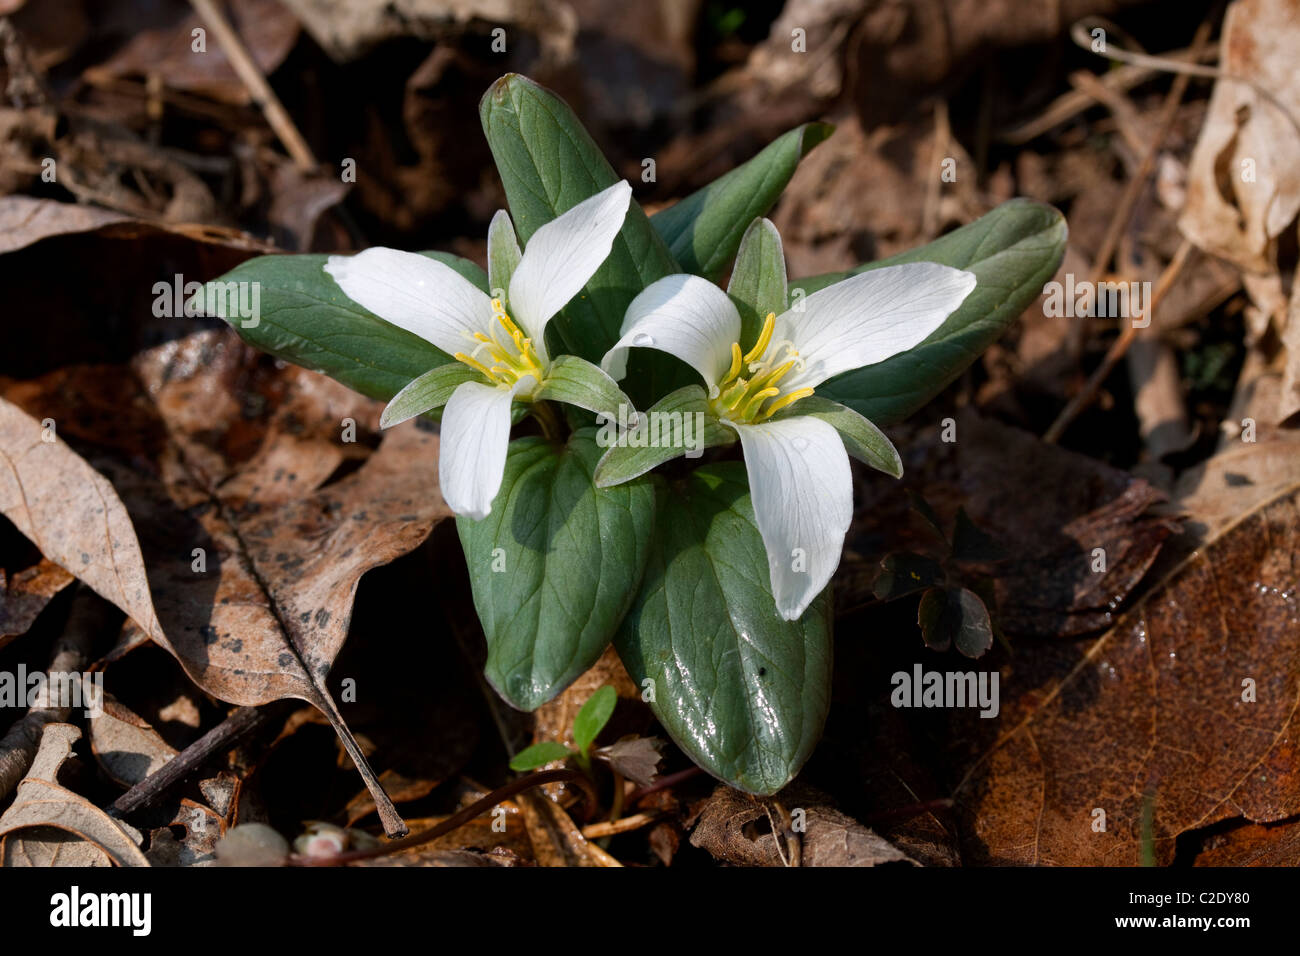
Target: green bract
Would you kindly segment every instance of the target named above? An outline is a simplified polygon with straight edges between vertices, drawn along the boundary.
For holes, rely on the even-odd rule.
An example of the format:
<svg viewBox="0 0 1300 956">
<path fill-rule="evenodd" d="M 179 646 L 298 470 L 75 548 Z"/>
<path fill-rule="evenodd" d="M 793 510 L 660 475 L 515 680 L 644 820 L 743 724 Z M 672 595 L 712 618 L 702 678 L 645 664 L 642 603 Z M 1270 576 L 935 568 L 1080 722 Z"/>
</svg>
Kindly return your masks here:
<svg viewBox="0 0 1300 956">
<path fill-rule="evenodd" d="M 443 414 L 443 462 L 464 457 L 500 435 L 499 490 L 462 468 L 442 483 L 457 518 L 477 611 L 488 642 L 487 678 L 511 705 L 529 710 L 560 693 L 613 643 L 667 732 L 700 766 L 736 787 L 766 795 L 794 777 L 815 747 L 829 706 L 832 644 L 829 587 L 851 504 L 842 501 L 808 550 L 798 540 L 808 527 L 784 513 L 797 507 L 772 469 L 831 483 L 806 499 L 843 491 L 848 455 L 897 477 L 902 463 L 880 428 L 914 413 L 962 372 L 1034 299 L 1063 257 L 1066 223 L 1052 207 L 1017 199 L 919 249 L 839 275 L 788 280 L 779 234 L 763 219 L 805 154 L 833 131 L 812 123 L 786 133 L 744 165 L 653 217 L 647 217 L 627 190 L 572 111 L 558 97 L 522 76 L 506 75 L 484 94 L 479 114 L 510 205 L 488 227 L 488 270 L 440 252 L 424 254 L 437 268 L 390 250 L 334 262 L 321 255 L 259 256 L 217 280 L 260 283 L 261 313 L 257 323 L 230 320 L 245 341 L 388 403 L 382 424 Z M 986 644 L 985 628 L 956 592 L 924 608 L 932 627 L 966 643 Z M 899 294 L 923 302 L 930 325 L 895 330 L 882 303 Z M 415 278 L 405 287 L 393 272 L 377 297 L 354 262 L 391 263 Z M 613 693 L 601 693 L 577 731 L 582 754 L 606 717 Z M 476 405 L 492 404 L 492 429 L 467 428 L 453 421 L 472 393 Z M 568 751 L 547 744 L 516 756 L 516 769 L 554 761 Z M 569 264 L 576 216 L 600 239 Z M 482 319 L 477 340 L 455 323 L 467 309 Z M 336 274 L 377 312 L 345 295 Z M 804 549 L 815 566 L 809 577 L 797 565 Z M 726 292 L 712 283 L 732 268 Z M 538 422 L 508 430 L 531 411 Z M 861 299 L 862 327 L 854 326 L 853 307 Z"/>
</svg>

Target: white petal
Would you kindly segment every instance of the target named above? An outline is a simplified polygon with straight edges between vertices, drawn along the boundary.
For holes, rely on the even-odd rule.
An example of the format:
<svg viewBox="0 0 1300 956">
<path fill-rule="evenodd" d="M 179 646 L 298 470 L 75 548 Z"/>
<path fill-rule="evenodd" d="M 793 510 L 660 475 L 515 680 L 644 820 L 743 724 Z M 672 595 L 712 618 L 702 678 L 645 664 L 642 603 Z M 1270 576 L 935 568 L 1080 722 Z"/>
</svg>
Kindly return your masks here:
<svg viewBox="0 0 1300 956">
<path fill-rule="evenodd" d="M 774 341 L 792 340 L 805 364 L 782 383 L 783 390 L 816 385 L 841 372 L 876 363 L 916 345 L 932 334 L 975 288 L 976 278 L 972 273 L 929 262 L 886 267 L 853 276 L 806 297 L 802 313 L 791 309 L 776 319 Z"/>
<path fill-rule="evenodd" d="M 734 425 L 742 443 L 755 514 L 768 557 L 771 586 L 779 613 L 786 620 L 796 620 L 828 583 L 839 562 L 852 511 L 852 480 L 848 457 L 838 433 L 829 424 L 811 417 L 795 417 L 753 425 Z"/>
<path fill-rule="evenodd" d="M 330 256 L 324 268 L 335 280 L 347 296 L 387 322 L 420 336 L 448 354 L 466 350 L 474 342 L 464 333 L 489 330 L 493 315 L 490 298 L 448 265 L 418 254 L 375 246 L 353 256 Z"/>
<path fill-rule="evenodd" d="M 645 289 L 631 302 L 625 315 L 619 340 L 602 359 L 602 366 L 616 381 L 626 375 L 626 352 L 629 347 L 655 348 L 673 355 L 695 368 L 711 388 L 726 374 L 731 362 L 731 345 L 739 340 L 741 321 L 734 304 L 722 290 L 707 280 L 694 275 L 676 274 L 660 279 Z"/>
<path fill-rule="evenodd" d="M 440 490 L 446 503 L 456 514 L 478 519 L 487 516 L 501 484 L 508 447 L 512 399 L 523 383 L 535 384 L 531 377 L 526 377 L 510 389 L 472 382 L 460 385 L 445 406 L 440 430 L 439 473 Z"/>
<path fill-rule="evenodd" d="M 510 312 L 536 344 L 542 344 L 546 323 L 584 287 L 607 257 L 626 217 L 632 189 L 626 181 L 621 181 L 576 205 L 540 228 L 528 240 L 521 260 L 513 273 L 509 288 Z"/>
</svg>

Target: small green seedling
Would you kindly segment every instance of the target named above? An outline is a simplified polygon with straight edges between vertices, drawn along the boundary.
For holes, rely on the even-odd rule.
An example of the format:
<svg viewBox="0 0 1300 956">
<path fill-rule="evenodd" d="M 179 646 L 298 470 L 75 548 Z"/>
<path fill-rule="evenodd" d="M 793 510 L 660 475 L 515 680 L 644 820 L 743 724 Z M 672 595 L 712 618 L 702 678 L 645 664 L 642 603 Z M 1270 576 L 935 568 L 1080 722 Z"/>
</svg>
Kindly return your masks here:
<svg viewBox="0 0 1300 956">
<path fill-rule="evenodd" d="M 590 772 L 590 747 L 610 718 L 617 702 L 617 694 L 612 686 L 607 685 L 602 687 L 589 697 L 575 717 L 572 729 L 576 749 L 572 749 L 560 743 L 551 741 L 534 744 L 514 756 L 508 765 L 515 771 L 531 771 L 555 761 L 572 758 L 584 772 Z"/>
</svg>

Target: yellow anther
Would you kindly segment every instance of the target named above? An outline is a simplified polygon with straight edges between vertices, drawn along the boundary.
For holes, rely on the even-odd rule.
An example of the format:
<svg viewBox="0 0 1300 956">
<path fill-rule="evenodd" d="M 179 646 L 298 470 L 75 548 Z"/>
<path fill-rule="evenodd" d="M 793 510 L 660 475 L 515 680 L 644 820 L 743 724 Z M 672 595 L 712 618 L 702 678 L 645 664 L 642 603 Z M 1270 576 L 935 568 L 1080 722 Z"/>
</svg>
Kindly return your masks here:
<svg viewBox="0 0 1300 956">
<path fill-rule="evenodd" d="M 497 315 L 498 321 L 508 334 L 513 338 L 515 334 L 521 332 L 508 315 L 503 312 Z"/>
<path fill-rule="evenodd" d="M 779 395 L 779 389 L 775 388 L 764 388 L 755 393 L 743 407 L 740 413 L 743 419 L 751 419 L 761 404 L 768 399 L 773 397 Z"/>
<path fill-rule="evenodd" d="M 732 357 L 730 368 L 722 380 L 725 384 L 734 379 L 739 373 L 743 364 L 743 359 L 739 343 L 731 343 Z"/>
<path fill-rule="evenodd" d="M 765 320 L 758 339 L 752 350 L 744 356 L 743 361 L 748 363 L 755 360 L 764 353 L 772 337 L 774 331 L 775 313 L 769 312 Z"/>
<path fill-rule="evenodd" d="M 491 299 L 494 321 L 484 329 L 464 331 L 465 336 L 477 343 L 469 354 L 456 353 L 454 357 L 481 374 L 490 382 L 499 386 L 513 386 L 528 375 L 540 383 L 545 377 L 544 363 L 529 339 L 506 311 L 500 298 Z M 502 337 L 499 329 L 505 331 L 506 337 Z"/>
<path fill-rule="evenodd" d="M 810 387 L 804 387 L 791 392 L 775 401 L 763 412 L 753 419 L 756 423 L 766 420 L 779 411 L 800 400 L 814 394 L 814 389 Z"/>
<path fill-rule="evenodd" d="M 490 379 L 493 378 L 492 371 L 486 366 L 474 358 L 464 353 L 455 353 L 454 358 L 479 371 L 486 377 Z"/>
</svg>

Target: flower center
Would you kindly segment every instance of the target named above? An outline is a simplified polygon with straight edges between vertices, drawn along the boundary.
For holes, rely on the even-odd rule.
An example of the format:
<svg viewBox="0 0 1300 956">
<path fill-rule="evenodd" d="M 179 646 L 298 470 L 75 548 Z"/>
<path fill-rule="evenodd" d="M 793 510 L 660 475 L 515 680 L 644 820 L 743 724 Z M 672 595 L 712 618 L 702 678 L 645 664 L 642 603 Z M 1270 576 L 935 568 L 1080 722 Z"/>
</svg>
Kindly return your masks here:
<svg viewBox="0 0 1300 956">
<path fill-rule="evenodd" d="M 508 315 L 500 299 L 494 298 L 492 302 L 494 320 L 490 326 L 491 336 L 482 332 L 465 333 L 479 343 L 470 353 L 456 352 L 454 358 L 479 371 L 495 384 L 508 387 L 514 385 L 524 377 L 532 376 L 539 385 L 543 377 L 543 363 L 531 341 Z"/>
<path fill-rule="evenodd" d="M 754 348 L 743 356 L 739 343 L 732 343 L 732 362 L 729 370 L 717 387 L 710 391 L 711 407 L 718 418 L 741 423 L 759 423 L 792 404 L 813 394 L 813 388 L 805 387 L 784 391 L 778 384 L 793 367 L 802 368 L 803 363 L 790 341 L 772 342 L 776 313 L 768 313 Z"/>
</svg>

